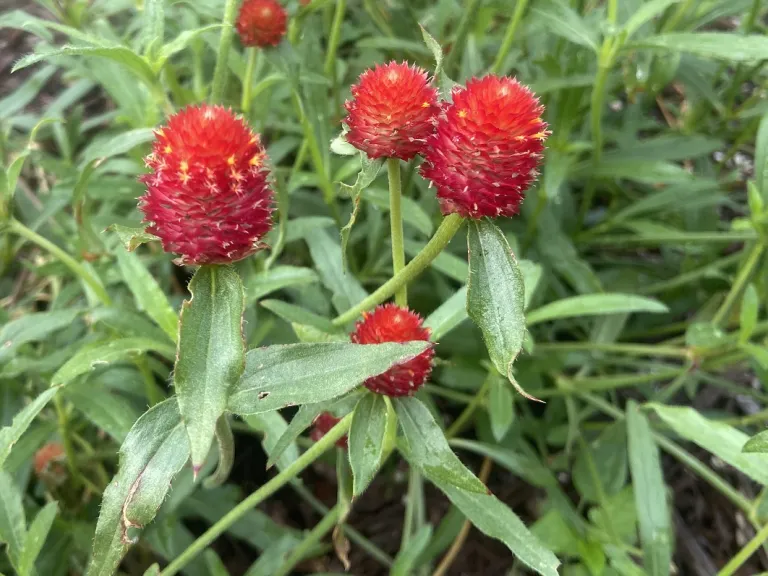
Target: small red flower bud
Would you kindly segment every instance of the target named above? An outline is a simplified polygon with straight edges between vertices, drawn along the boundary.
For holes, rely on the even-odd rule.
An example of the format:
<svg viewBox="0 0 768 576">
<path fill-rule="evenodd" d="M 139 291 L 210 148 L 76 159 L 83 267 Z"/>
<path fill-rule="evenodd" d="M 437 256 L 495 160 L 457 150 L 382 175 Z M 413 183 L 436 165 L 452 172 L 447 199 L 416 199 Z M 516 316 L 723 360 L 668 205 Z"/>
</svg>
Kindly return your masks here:
<svg viewBox="0 0 768 576">
<path fill-rule="evenodd" d="M 455 88 L 452 95 L 453 102 L 445 108 L 445 113 L 439 118 L 435 134 L 430 138 L 421 170 L 422 175 L 436 185 L 443 214 L 457 213 L 470 218 L 509 216 L 516 215 L 525 192 L 535 178 L 548 132 L 546 123 L 541 120 L 543 108 L 532 92 L 513 78 L 490 75 L 480 79 L 471 79 L 464 88 Z"/>
<path fill-rule="evenodd" d="M 310 433 L 310 437 L 313 441 L 317 442 L 329 432 L 341 419 L 335 417 L 329 412 L 323 412 L 314 419 L 313 428 Z M 336 442 L 337 447 L 348 449 L 348 436 L 345 435 Z"/>
<path fill-rule="evenodd" d="M 34 470 L 37 476 L 41 476 L 53 470 L 52 466 L 57 462 L 60 462 L 64 459 L 65 453 L 63 446 L 59 443 L 52 442 L 44 445 L 34 454 Z M 57 473 L 63 472 L 63 469 L 58 469 Z"/>
<path fill-rule="evenodd" d="M 387 304 L 377 307 L 372 313 L 363 313 L 363 320 L 358 322 L 351 336 L 352 342 L 360 344 L 375 344 L 389 342 L 405 342 L 418 340 L 429 341 L 429 329 L 422 326 L 422 319 L 418 314 L 394 304 Z M 382 374 L 368 379 L 364 384 L 372 392 L 392 397 L 412 395 L 425 383 L 431 373 L 434 350 L 431 344 L 427 349 L 414 358 L 393 366 Z"/>
<path fill-rule="evenodd" d="M 243 46 L 253 46 L 262 47 L 278 45 L 286 31 L 287 25 L 287 13 L 281 4 L 275 0 L 245 0 L 240 10 L 236 26 Z"/>
<path fill-rule="evenodd" d="M 230 263 L 246 257 L 262 247 L 261 238 L 270 230 L 273 194 L 268 183 L 269 171 L 264 167 L 267 157 L 258 135 L 251 131 L 244 120 L 221 106 L 200 105 L 187 107 L 170 118 L 167 125 L 157 130 L 153 151 L 144 161 L 152 172 L 140 178 L 147 186 L 147 191 L 138 204 L 149 224 L 147 231 L 159 237 L 166 251 L 179 254 L 178 264 L 219 264 Z"/>
<path fill-rule="evenodd" d="M 434 132 L 436 115 L 439 111 L 436 89 L 432 86 L 426 72 L 419 67 L 393 62 L 367 70 L 361 75 L 358 83 L 350 88 L 353 98 L 344 104 L 348 114 L 345 123 L 348 127 L 347 141 L 371 158 L 389 157 L 410 160 L 424 149 L 428 137 Z"/>
</svg>

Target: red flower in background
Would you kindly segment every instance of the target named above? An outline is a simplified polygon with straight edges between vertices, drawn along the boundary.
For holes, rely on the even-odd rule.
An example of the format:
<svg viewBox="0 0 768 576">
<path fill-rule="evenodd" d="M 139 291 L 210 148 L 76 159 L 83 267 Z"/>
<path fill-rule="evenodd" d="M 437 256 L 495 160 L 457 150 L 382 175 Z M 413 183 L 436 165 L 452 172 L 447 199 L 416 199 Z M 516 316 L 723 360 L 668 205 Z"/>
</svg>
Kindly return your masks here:
<svg viewBox="0 0 768 576">
<path fill-rule="evenodd" d="M 418 340 L 429 341 L 429 329 L 423 327 L 421 317 L 415 313 L 394 304 L 387 304 L 377 307 L 372 313 L 363 313 L 363 320 L 357 324 L 351 336 L 352 342 L 360 344 L 376 344 L 388 342 L 405 342 Z M 364 384 L 372 392 L 392 397 L 411 395 L 425 383 L 431 373 L 434 350 L 431 344 L 427 349 L 414 358 L 393 366 L 384 373 L 367 380 Z"/>
<path fill-rule="evenodd" d="M 407 161 L 423 151 L 428 137 L 434 132 L 436 115 L 439 111 L 436 89 L 432 86 L 426 73 L 423 69 L 403 63 L 393 62 L 367 70 L 361 75 L 358 84 L 351 87 L 352 99 L 344 103 L 348 114 L 345 123 L 350 129 L 346 136 L 349 143 L 365 153 L 370 158 L 393 157 Z"/>
<path fill-rule="evenodd" d="M 515 79 L 490 75 L 480 79 L 469 80 L 465 88 L 455 88 L 452 95 L 453 100 L 439 120 L 435 134 L 430 139 L 421 170 L 422 175 L 436 185 L 443 214 L 457 213 L 468 218 L 511 216 L 516 215 L 525 192 L 535 178 L 547 135 L 547 125 L 541 118 L 543 108 L 533 93 Z"/>
<path fill-rule="evenodd" d="M 230 263 L 246 257 L 262 247 L 261 238 L 270 230 L 273 194 L 268 181 L 268 171 L 265 167 L 266 154 L 258 135 L 251 131 L 244 120 L 221 106 L 200 105 L 187 107 L 170 118 L 167 125 L 157 130 L 152 153 L 144 160 L 152 172 L 140 178 L 147 186 L 147 193 L 140 199 L 139 206 L 149 224 L 147 231 L 161 238 L 165 251 L 180 254 L 179 264 L 219 264 Z"/>
<path fill-rule="evenodd" d="M 312 429 L 310 433 L 310 437 L 313 441 L 317 442 L 329 432 L 341 419 L 335 417 L 329 412 L 323 412 L 315 418 Z M 337 447 L 348 449 L 348 436 L 345 435 L 336 442 Z"/>
<path fill-rule="evenodd" d="M 59 475 L 64 472 L 63 467 L 54 468 L 54 464 L 62 462 L 65 457 L 65 452 L 63 446 L 59 443 L 52 442 L 46 444 L 37 451 L 34 456 L 34 470 L 37 476 L 42 476 L 52 471 Z"/>
<path fill-rule="evenodd" d="M 277 46 L 286 32 L 287 24 L 287 13 L 281 4 L 275 0 L 244 0 L 236 24 L 237 30 L 243 45 L 260 47 Z"/>
</svg>

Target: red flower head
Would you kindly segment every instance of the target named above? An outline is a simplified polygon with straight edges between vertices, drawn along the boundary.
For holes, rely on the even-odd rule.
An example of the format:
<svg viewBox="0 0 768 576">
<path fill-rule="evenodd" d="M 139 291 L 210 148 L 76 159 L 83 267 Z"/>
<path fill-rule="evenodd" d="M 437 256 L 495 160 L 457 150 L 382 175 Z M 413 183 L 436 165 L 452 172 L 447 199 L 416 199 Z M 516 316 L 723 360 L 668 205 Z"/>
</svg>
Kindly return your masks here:
<svg viewBox="0 0 768 576">
<path fill-rule="evenodd" d="M 353 98 L 344 104 L 348 114 L 345 122 L 349 129 L 346 136 L 349 143 L 365 153 L 370 158 L 392 157 L 408 161 L 423 151 L 427 139 L 434 131 L 436 117 L 439 111 L 436 89 L 432 86 L 425 71 L 415 66 L 410 66 L 406 63 L 399 64 L 395 61 L 366 70 L 361 76 L 358 83 L 350 88 Z"/>
<path fill-rule="evenodd" d="M 147 191 L 138 204 L 150 226 L 147 231 L 160 237 L 167 252 L 180 254 L 179 264 L 222 264 L 240 260 L 262 247 L 261 238 L 271 229 L 272 193 L 268 180 L 268 171 L 265 167 L 266 154 L 258 135 L 252 132 L 243 120 L 221 106 L 200 105 L 187 107 L 170 118 L 167 125 L 157 130 L 153 151 L 144 161 L 152 171 L 140 179 L 147 185 Z"/>
<path fill-rule="evenodd" d="M 310 433 L 310 437 L 313 441 L 317 442 L 329 432 L 341 419 L 335 417 L 329 412 L 323 412 L 314 419 L 313 428 Z M 345 435 L 336 442 L 337 447 L 348 449 L 348 436 Z"/>
<path fill-rule="evenodd" d="M 377 307 L 372 313 L 363 313 L 363 320 L 357 324 L 351 336 L 352 342 L 360 344 L 375 344 L 389 342 L 405 342 L 418 340 L 429 341 L 429 329 L 423 327 L 421 318 L 415 313 L 394 304 L 387 304 Z M 434 353 L 432 345 L 417 356 L 409 360 L 393 366 L 382 374 L 368 379 L 364 385 L 372 392 L 392 397 L 411 395 L 424 384 L 431 372 Z"/>
<path fill-rule="evenodd" d="M 436 185 L 443 214 L 455 213 L 472 218 L 505 216 L 510 217 L 516 214 L 525 192 L 535 178 L 547 135 L 547 125 L 541 118 L 543 108 L 530 90 L 512 78 L 490 75 L 480 79 L 471 79 L 465 88 L 455 88 L 452 95 L 453 100 L 439 120 L 435 134 L 430 138 L 421 170 L 422 175 Z"/>
<path fill-rule="evenodd" d="M 242 5 L 236 25 L 243 46 L 253 46 L 262 47 L 278 45 L 286 31 L 287 23 L 287 13 L 281 4 L 275 0 L 245 0 Z"/>
<path fill-rule="evenodd" d="M 64 459 L 65 453 L 63 446 L 59 443 L 52 443 L 44 444 L 34 455 L 34 470 L 37 475 L 41 476 L 49 472 L 55 472 L 59 474 L 63 473 L 63 467 L 54 468 L 55 463 L 60 462 Z"/>
</svg>

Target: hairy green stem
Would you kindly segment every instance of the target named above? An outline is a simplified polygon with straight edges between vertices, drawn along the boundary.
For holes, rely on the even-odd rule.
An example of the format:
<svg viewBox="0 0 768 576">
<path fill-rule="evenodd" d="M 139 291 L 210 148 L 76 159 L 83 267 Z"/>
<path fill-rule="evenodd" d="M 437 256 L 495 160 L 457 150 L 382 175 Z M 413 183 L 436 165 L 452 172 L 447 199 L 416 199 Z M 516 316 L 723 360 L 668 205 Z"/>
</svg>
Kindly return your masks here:
<svg viewBox="0 0 768 576">
<path fill-rule="evenodd" d="M 401 203 L 401 180 L 400 161 L 396 158 L 389 158 L 387 162 L 389 186 L 391 238 L 393 267 L 393 276 L 399 274 L 405 267 L 404 239 Z M 395 292 L 395 301 L 398 306 L 407 307 L 407 286 L 403 285 Z"/>
<path fill-rule="evenodd" d="M 388 298 L 395 294 L 400 287 L 405 286 L 421 274 L 444 249 L 459 229 L 463 223 L 463 218 L 457 214 L 451 214 L 443 219 L 442 223 L 428 243 L 417 256 L 412 259 L 400 272 L 385 283 L 373 293 L 356 305 L 333 320 L 333 324 L 339 326 L 354 320 L 363 312 L 368 310 L 383 302 Z"/>
<path fill-rule="evenodd" d="M 301 562 L 308 551 L 314 546 L 321 541 L 324 536 L 335 526 L 341 512 L 341 506 L 337 504 L 321 520 L 292 551 L 277 571 L 274 572 L 273 576 L 288 576 L 296 565 Z"/>
<path fill-rule="evenodd" d="M 241 109 L 244 116 L 247 117 L 250 110 L 252 95 L 252 88 L 254 71 L 259 54 L 256 47 L 249 47 L 247 50 L 247 60 L 244 77 L 242 91 Z"/>
<path fill-rule="evenodd" d="M 226 0 L 222 24 L 223 24 L 214 72 L 213 83 L 211 95 L 211 102 L 215 104 L 223 102 L 228 76 L 228 61 L 230 48 L 233 40 L 235 19 L 237 14 L 238 0 Z"/>
<path fill-rule="evenodd" d="M 343 436 L 348 432 L 351 424 L 352 414 L 348 414 L 323 437 L 280 473 L 249 496 L 219 520 L 177 557 L 158 576 L 171 576 L 176 574 L 246 513 L 269 497 L 286 484 L 329 449 Z"/>
<path fill-rule="evenodd" d="M 518 0 L 516 4 L 514 13 L 508 25 L 500 48 L 496 58 L 491 68 L 491 74 L 502 74 L 502 68 L 511 49 L 515 35 L 526 9 L 528 4 L 528 0 Z"/>
<path fill-rule="evenodd" d="M 82 265 L 60 247 L 35 232 L 18 221 L 14 219 L 9 224 L 8 230 L 24 238 L 50 253 L 58 259 L 86 284 L 93 292 L 100 302 L 106 306 L 111 306 L 111 299 L 101 281 Z"/>
</svg>

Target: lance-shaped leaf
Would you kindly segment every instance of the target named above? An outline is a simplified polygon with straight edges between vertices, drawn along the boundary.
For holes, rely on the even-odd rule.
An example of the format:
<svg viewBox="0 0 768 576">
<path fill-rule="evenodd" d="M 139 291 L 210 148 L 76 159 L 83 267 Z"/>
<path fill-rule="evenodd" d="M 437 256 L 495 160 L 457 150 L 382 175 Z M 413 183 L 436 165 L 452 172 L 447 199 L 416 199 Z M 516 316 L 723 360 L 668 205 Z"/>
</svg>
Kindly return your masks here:
<svg viewBox="0 0 768 576">
<path fill-rule="evenodd" d="M 244 288 L 238 275 L 231 267 L 203 266 L 196 273 L 189 285 L 191 299 L 184 302 L 182 308 L 180 334 L 174 376 L 174 383 L 178 396 L 179 408 L 189 436 L 193 468 L 197 470 L 204 462 L 212 444 L 217 420 L 225 411 L 229 392 L 242 374 L 245 361 L 244 340 L 242 332 L 242 321 L 245 303 Z"/>
<path fill-rule="evenodd" d="M 189 444 L 175 397 L 151 407 L 134 425 L 120 449 L 119 471 L 104 493 L 91 556 L 86 576 L 107 576 L 115 572 L 123 557 L 135 540 L 135 535 L 129 532 L 142 528 L 152 521 L 171 487 L 171 481 L 189 459 Z"/>
<path fill-rule="evenodd" d="M 349 435 L 349 459 L 354 478 L 353 485 L 353 496 L 359 496 L 371 482 L 382 463 L 385 455 L 385 439 L 387 431 L 388 417 L 388 411 L 384 396 L 377 394 L 368 393 L 362 398 L 355 409 Z"/>
<path fill-rule="evenodd" d="M 328 343 L 307 343 L 272 346 L 249 351 L 246 356 L 246 368 L 239 382 L 232 391 L 228 405 L 229 410 L 238 414 L 255 414 L 297 405 L 322 402 L 340 397 L 373 376 L 383 373 L 394 364 L 404 362 L 420 354 L 428 346 L 428 342 L 417 341 L 404 343 L 390 343 L 366 345 L 336 342 Z"/>
<path fill-rule="evenodd" d="M 347 263 L 346 252 L 350 234 L 359 212 L 362 191 L 375 180 L 383 164 L 383 159 L 369 159 L 365 153 L 360 152 L 361 169 L 353 186 L 342 184 L 339 186 L 349 195 L 353 202 L 353 209 L 348 222 L 341 230 L 341 250 L 344 269 L 346 270 Z"/>
<path fill-rule="evenodd" d="M 58 391 L 58 388 L 50 388 L 42 393 L 32 402 L 16 414 L 10 425 L 0 429 L 0 470 L 9 455 L 13 446 L 27 429 L 38 414 Z"/>
<path fill-rule="evenodd" d="M 516 382 L 512 375 L 512 365 L 522 347 L 525 334 L 525 293 L 523 275 L 504 235 L 491 221 L 485 219 L 471 221 L 468 227 L 469 269 L 467 300 L 467 313 L 480 329 L 491 359 L 497 370 L 508 378 L 521 394 L 532 399 Z"/>
<path fill-rule="evenodd" d="M 408 446 L 408 460 L 427 476 L 471 492 L 486 493 L 489 489 L 469 471 L 452 451 L 442 430 L 434 419 L 428 408 L 417 398 L 409 397 L 395 398 L 394 406 Z"/>
</svg>

